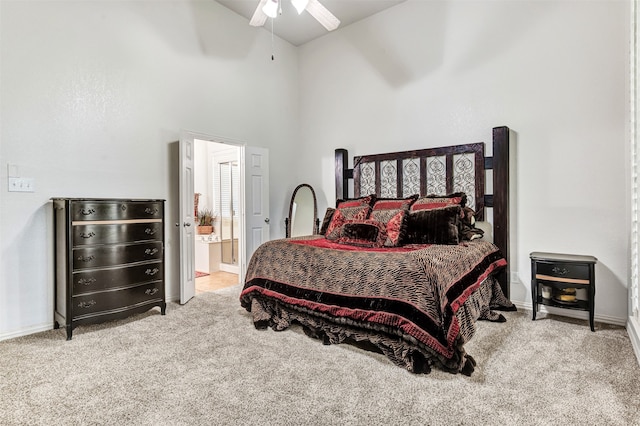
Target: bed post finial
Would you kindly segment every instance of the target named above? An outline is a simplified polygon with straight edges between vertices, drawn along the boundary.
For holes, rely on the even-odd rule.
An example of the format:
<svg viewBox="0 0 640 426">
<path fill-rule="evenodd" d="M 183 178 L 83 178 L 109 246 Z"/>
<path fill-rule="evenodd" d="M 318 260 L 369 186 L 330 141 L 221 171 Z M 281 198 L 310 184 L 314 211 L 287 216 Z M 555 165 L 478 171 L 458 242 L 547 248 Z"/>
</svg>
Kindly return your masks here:
<svg viewBox="0 0 640 426">
<path fill-rule="evenodd" d="M 341 199 L 348 199 L 348 175 L 347 171 L 348 151 L 345 149 L 335 149 L 335 176 L 336 200 Z"/>
</svg>

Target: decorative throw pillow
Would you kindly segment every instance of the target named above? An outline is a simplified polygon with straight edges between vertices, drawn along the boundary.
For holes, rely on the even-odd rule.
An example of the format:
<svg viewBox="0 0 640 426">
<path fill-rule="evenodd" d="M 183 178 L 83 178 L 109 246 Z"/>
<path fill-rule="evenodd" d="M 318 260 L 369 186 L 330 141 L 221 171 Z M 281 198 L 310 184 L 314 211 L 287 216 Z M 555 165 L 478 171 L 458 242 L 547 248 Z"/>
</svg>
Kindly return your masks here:
<svg viewBox="0 0 640 426">
<path fill-rule="evenodd" d="M 445 195 L 429 195 L 419 198 L 411 205 L 410 210 L 412 212 L 422 210 L 427 210 L 437 208 L 441 208 L 450 205 L 460 205 L 461 207 L 465 207 L 467 199 L 466 193 L 462 192 Z"/>
<path fill-rule="evenodd" d="M 406 237 L 403 241 L 408 244 L 457 244 L 460 242 L 459 233 L 459 225 L 462 209 L 459 205 L 455 204 L 440 208 L 419 210 L 408 214 Z"/>
<path fill-rule="evenodd" d="M 346 220 L 340 230 L 340 235 L 336 241 L 341 244 L 345 244 L 363 247 L 383 247 L 384 244 L 387 238 L 385 225 L 377 221 L 370 219 L 364 220 Z"/>
<path fill-rule="evenodd" d="M 333 240 L 337 239 L 340 235 L 341 226 L 342 227 L 346 220 L 341 210 L 336 209 L 326 230 L 325 234 L 325 238 L 330 239 L 328 240 Z"/>
<path fill-rule="evenodd" d="M 340 228 L 346 220 L 364 220 L 368 218 L 371 210 L 371 206 L 375 198 L 374 194 L 356 199 L 338 200 L 336 204 L 336 209 L 327 228 L 325 235 L 326 239 L 335 240 L 340 236 Z"/>
<path fill-rule="evenodd" d="M 353 219 L 357 217 L 362 217 L 364 209 L 366 211 L 364 219 L 368 218 L 369 213 L 371 208 L 375 201 L 375 195 L 372 194 L 367 196 L 354 199 L 341 199 L 337 200 L 336 205 L 336 210 L 341 210 L 344 216 L 348 220 Z"/>
<path fill-rule="evenodd" d="M 389 247 L 393 247 L 398 246 L 403 238 L 406 230 L 405 223 L 405 217 L 410 207 L 418 197 L 417 194 L 410 197 L 397 199 L 377 199 L 374 204 L 370 216 L 370 218 L 382 223 L 386 225 L 387 240 L 385 241 L 384 246 Z"/>
<path fill-rule="evenodd" d="M 332 208 L 333 207 L 328 207 L 325 213 L 319 232 L 320 235 L 325 235 L 330 223 L 336 209 Z"/>
<path fill-rule="evenodd" d="M 406 218 L 408 214 L 406 210 L 401 210 L 396 213 L 386 224 L 386 231 L 387 237 L 384 244 L 385 247 L 396 247 L 400 245 L 402 241 L 405 237 L 406 231 Z"/>
</svg>

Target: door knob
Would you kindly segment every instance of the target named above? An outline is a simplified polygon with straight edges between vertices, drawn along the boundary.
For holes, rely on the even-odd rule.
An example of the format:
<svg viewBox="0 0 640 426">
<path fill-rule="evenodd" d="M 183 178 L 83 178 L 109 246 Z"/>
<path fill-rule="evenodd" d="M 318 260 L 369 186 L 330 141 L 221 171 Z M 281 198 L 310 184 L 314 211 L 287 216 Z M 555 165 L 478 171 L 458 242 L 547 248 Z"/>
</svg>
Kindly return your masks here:
<svg viewBox="0 0 640 426">
<path fill-rule="evenodd" d="M 265 218 L 264 222 L 268 224 L 270 221 L 270 219 L 269 218 Z"/>
<path fill-rule="evenodd" d="M 185 227 L 189 227 L 192 225 L 188 222 L 185 222 L 184 225 Z"/>
</svg>

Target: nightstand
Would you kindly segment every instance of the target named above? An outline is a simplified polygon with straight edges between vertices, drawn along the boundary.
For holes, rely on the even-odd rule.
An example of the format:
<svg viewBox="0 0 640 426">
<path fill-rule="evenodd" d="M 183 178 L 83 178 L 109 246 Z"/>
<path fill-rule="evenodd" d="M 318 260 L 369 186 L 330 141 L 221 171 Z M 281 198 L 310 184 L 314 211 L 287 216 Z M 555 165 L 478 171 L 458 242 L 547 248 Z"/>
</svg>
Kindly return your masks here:
<svg viewBox="0 0 640 426">
<path fill-rule="evenodd" d="M 589 321 L 591 330 L 594 331 L 595 270 L 596 258 L 592 256 L 536 252 L 532 252 L 530 256 L 531 262 L 531 285 L 533 308 L 533 319 L 534 321 L 540 304 L 566 309 L 589 311 Z M 574 296 L 577 289 L 586 289 L 587 299 L 582 301 Z"/>
</svg>

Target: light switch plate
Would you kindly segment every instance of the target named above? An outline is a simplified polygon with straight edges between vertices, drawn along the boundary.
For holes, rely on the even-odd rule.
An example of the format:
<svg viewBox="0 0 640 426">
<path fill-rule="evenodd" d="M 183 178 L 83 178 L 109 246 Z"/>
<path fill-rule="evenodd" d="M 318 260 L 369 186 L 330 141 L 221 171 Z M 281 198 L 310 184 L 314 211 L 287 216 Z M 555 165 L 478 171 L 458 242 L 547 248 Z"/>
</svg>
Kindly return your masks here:
<svg viewBox="0 0 640 426">
<path fill-rule="evenodd" d="M 34 187 L 34 178 L 30 178 L 8 177 L 8 192 L 34 192 L 35 188 Z"/>
</svg>

